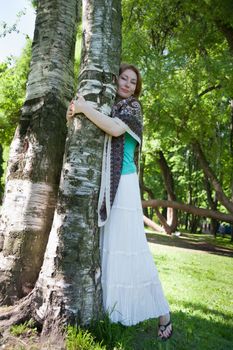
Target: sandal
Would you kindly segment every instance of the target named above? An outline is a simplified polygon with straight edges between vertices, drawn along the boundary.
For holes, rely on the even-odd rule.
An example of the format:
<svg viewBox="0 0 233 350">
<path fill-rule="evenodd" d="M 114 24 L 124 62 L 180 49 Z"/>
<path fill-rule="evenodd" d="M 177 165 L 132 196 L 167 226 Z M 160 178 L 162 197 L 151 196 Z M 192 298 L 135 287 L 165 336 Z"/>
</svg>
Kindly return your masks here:
<svg viewBox="0 0 233 350">
<path fill-rule="evenodd" d="M 166 341 L 167 340 L 172 336 L 173 330 L 172 324 L 170 320 L 169 321 L 168 323 L 164 325 L 160 325 L 159 323 L 158 328 L 158 338 L 163 341 Z M 168 328 L 170 326 L 171 326 L 171 330 L 168 336 L 165 336 L 164 334 Z"/>
</svg>

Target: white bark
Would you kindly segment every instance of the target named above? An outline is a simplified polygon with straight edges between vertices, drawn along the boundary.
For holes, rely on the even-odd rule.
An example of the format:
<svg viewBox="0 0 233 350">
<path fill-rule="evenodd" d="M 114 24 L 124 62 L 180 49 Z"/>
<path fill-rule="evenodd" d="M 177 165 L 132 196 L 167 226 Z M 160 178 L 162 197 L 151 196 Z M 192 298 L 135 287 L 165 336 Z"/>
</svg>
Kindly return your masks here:
<svg viewBox="0 0 233 350">
<path fill-rule="evenodd" d="M 66 131 L 65 122 L 65 115 L 68 101 L 72 96 L 74 84 L 73 70 L 74 60 L 74 49 L 76 37 L 77 0 L 39 0 L 37 14 L 32 50 L 32 57 L 29 78 L 28 78 L 26 99 L 22 111 L 21 119 L 11 146 L 7 175 L 7 181 L 0 224 L 0 272 L 0 302 L 10 303 L 26 294 L 34 285 L 39 273 L 52 222 L 63 156 Z"/>
<path fill-rule="evenodd" d="M 77 116 L 70 128 L 67 139 L 59 192 L 59 197 L 43 265 L 36 287 L 38 299 L 36 306 L 38 317 L 45 322 L 44 327 L 47 331 L 56 329 L 56 325 L 69 321 L 81 324 L 87 324 L 92 319 L 97 317 L 102 307 L 100 277 L 99 238 L 99 231 L 97 225 L 97 204 L 100 181 L 104 133 L 97 128 L 83 116 Z M 119 0 L 108 1 L 104 0 L 98 1 L 83 1 L 83 43 L 82 60 L 79 81 L 79 90 L 88 100 L 92 100 L 96 106 L 100 103 L 105 113 L 110 111 L 110 107 L 115 97 L 115 84 L 120 62 L 121 26 L 121 12 Z"/>
</svg>

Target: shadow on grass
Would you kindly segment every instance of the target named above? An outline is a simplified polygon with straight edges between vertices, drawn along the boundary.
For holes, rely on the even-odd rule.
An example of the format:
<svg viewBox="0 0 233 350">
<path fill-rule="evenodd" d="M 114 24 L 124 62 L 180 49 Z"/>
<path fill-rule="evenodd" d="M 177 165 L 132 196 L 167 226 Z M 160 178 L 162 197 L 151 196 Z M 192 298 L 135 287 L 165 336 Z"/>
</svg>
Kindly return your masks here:
<svg viewBox="0 0 233 350">
<path fill-rule="evenodd" d="M 218 311 L 209 309 L 200 304 L 184 303 L 183 305 L 186 312 L 180 310 L 172 313 L 172 319 L 174 327 L 174 332 L 172 338 L 166 342 L 158 341 L 156 337 L 157 327 L 157 319 L 149 320 L 132 327 L 125 327 L 119 324 L 111 324 L 111 329 L 108 328 L 108 332 L 113 332 L 116 336 L 115 340 L 110 347 L 108 341 L 106 342 L 103 333 L 100 340 L 98 334 L 92 333 L 99 341 L 103 341 L 103 345 L 105 344 L 108 350 L 118 349 L 121 350 L 159 350 L 163 349 L 170 350 L 211 350 L 215 349 L 220 350 L 233 350 L 233 327 L 232 316 L 219 313 Z M 197 316 L 200 311 L 204 318 Z M 107 338 L 110 337 L 108 333 Z"/>
<path fill-rule="evenodd" d="M 179 237 L 175 236 L 171 236 L 153 233 L 147 233 L 146 235 L 148 242 L 163 245 L 172 246 L 180 248 L 196 250 L 198 250 L 206 252 L 213 254 L 224 256 L 233 257 L 233 250 L 216 246 L 202 240 L 198 240 L 193 238 L 188 237 L 187 235 L 183 235 Z"/>
</svg>

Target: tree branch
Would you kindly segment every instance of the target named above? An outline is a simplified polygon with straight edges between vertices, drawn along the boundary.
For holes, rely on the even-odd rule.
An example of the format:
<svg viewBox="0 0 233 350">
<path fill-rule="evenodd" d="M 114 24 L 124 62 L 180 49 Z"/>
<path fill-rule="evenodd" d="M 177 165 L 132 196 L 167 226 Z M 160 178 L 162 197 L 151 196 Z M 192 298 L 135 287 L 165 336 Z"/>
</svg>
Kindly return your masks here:
<svg viewBox="0 0 233 350">
<path fill-rule="evenodd" d="M 160 207 L 170 207 L 196 215 L 203 217 L 213 218 L 222 221 L 233 223 L 233 215 L 229 214 L 227 214 L 212 210 L 208 209 L 200 208 L 195 206 L 173 201 L 156 199 L 152 199 L 154 200 L 142 201 L 142 206 L 143 208 L 147 207 L 151 207 L 155 208 Z"/>
<path fill-rule="evenodd" d="M 199 98 L 208 93 L 214 90 L 219 89 L 222 87 L 221 84 L 218 84 L 207 88 L 200 93 L 198 95 Z"/>
</svg>

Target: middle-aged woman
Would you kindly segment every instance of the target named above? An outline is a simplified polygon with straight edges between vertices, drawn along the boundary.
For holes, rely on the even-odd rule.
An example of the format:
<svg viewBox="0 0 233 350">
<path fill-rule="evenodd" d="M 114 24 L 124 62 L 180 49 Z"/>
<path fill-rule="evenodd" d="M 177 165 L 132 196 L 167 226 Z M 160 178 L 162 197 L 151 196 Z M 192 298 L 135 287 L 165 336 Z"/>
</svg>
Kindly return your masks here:
<svg viewBox="0 0 233 350">
<path fill-rule="evenodd" d="M 70 104 L 67 113 L 68 122 L 77 114 L 82 113 L 92 122 L 106 133 L 105 138 L 103 157 L 101 186 L 98 207 L 98 223 L 101 228 L 102 287 L 104 308 L 108 312 L 112 322 L 119 322 L 125 325 L 133 325 L 150 318 L 159 317 L 158 337 L 163 340 L 169 339 L 172 334 L 172 325 L 170 321 L 170 311 L 162 289 L 157 270 L 150 252 L 144 231 L 143 216 L 139 187 L 138 177 L 134 160 L 136 149 L 140 147 L 142 136 L 142 119 L 141 106 L 137 99 L 141 91 L 141 74 L 134 65 L 122 64 L 120 68 L 117 89 L 117 98 L 112 110 L 111 117 L 103 114 L 92 107 L 91 103 L 87 101 L 81 96 Z"/>
</svg>

